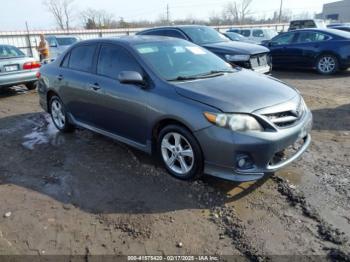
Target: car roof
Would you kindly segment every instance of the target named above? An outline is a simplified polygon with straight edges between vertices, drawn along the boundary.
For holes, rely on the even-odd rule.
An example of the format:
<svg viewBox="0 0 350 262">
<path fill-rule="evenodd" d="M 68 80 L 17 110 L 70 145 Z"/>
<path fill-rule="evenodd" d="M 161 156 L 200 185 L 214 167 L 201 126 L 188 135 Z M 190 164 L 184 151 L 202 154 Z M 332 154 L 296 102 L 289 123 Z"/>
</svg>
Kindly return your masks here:
<svg viewBox="0 0 350 262">
<path fill-rule="evenodd" d="M 175 39 L 171 37 L 159 36 L 152 36 L 146 35 L 148 36 L 142 35 L 135 35 L 131 36 L 120 36 L 116 37 L 100 38 L 83 41 L 79 43 L 100 43 L 102 42 L 117 43 L 129 45 L 139 44 L 146 43 L 151 43 L 169 41 L 178 41 L 181 39 Z"/>
<path fill-rule="evenodd" d="M 328 33 L 335 34 L 339 31 L 338 30 L 330 28 L 302 28 L 304 29 L 299 29 L 293 30 L 290 32 L 294 32 L 311 31 L 319 32 Z"/>
<path fill-rule="evenodd" d="M 203 25 L 175 25 L 171 26 L 163 26 L 151 28 L 147 29 L 141 32 L 152 31 L 150 30 L 166 29 L 181 29 L 179 30 L 186 28 L 194 28 L 207 27 L 209 26 Z"/>
</svg>

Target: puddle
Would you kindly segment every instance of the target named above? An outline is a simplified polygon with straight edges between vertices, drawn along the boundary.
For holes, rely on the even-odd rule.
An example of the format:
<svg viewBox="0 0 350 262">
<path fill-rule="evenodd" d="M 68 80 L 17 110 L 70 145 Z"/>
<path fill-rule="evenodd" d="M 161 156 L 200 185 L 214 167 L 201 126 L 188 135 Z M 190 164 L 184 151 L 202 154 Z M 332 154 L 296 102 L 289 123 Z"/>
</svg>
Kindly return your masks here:
<svg viewBox="0 0 350 262">
<path fill-rule="evenodd" d="M 49 144 L 56 146 L 59 146 L 65 142 L 64 137 L 59 132 L 54 125 L 49 115 L 41 115 L 38 119 L 33 122 L 35 126 L 32 130 L 32 132 L 24 136 L 24 140 L 25 140 L 22 144 L 24 147 L 30 150 L 34 150 L 36 145 Z"/>
<path fill-rule="evenodd" d="M 293 187 L 293 186 L 297 186 L 302 184 L 302 176 L 304 175 L 302 171 L 296 168 L 286 168 L 276 173 L 276 175 L 277 175 L 287 180 L 288 183 Z"/>
</svg>

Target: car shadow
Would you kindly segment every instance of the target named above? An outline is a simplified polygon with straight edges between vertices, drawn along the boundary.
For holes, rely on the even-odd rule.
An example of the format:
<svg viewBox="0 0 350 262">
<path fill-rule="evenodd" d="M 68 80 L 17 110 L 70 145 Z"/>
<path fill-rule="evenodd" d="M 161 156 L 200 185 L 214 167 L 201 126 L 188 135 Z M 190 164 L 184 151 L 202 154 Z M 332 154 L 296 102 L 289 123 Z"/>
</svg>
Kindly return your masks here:
<svg viewBox="0 0 350 262">
<path fill-rule="evenodd" d="M 28 93 L 29 91 L 26 87 L 25 85 L 17 85 L 19 86 L 5 87 L 0 87 L 0 98 L 9 97 L 24 94 Z"/>
<path fill-rule="evenodd" d="M 281 78 L 285 80 L 311 80 L 334 79 L 345 78 L 350 77 L 350 70 L 342 71 L 339 72 L 333 75 L 322 75 L 318 73 L 314 70 L 308 69 L 292 69 L 274 68 L 272 74 L 272 76 L 277 78 Z"/>
<path fill-rule="evenodd" d="M 314 118 L 314 125 L 313 129 L 319 131 L 323 130 L 332 131 L 350 131 L 350 104 L 346 104 L 335 108 L 329 108 L 314 110 L 312 111 Z"/>
<path fill-rule="evenodd" d="M 70 134 L 64 134 L 57 132 L 47 114 L 41 113 L 32 113 L 34 114 L 19 115 L 0 119 L 0 159 L 5 160 L 0 162 L 0 178 L 1 184 L 8 184 L 22 187 L 47 196 L 61 203 L 65 206 L 74 206 L 86 212 L 97 214 L 121 213 L 126 214 L 139 214 L 171 212 L 176 210 L 209 208 L 222 205 L 227 201 L 236 201 L 252 192 L 267 180 L 259 181 L 254 185 L 242 190 L 242 192 L 231 199 L 217 197 L 219 191 L 223 196 L 228 191 L 241 186 L 238 184 L 206 177 L 202 181 L 188 182 L 180 181 L 169 176 L 164 169 L 155 158 L 139 152 L 115 141 L 97 134 L 84 130 L 78 130 Z"/>
</svg>

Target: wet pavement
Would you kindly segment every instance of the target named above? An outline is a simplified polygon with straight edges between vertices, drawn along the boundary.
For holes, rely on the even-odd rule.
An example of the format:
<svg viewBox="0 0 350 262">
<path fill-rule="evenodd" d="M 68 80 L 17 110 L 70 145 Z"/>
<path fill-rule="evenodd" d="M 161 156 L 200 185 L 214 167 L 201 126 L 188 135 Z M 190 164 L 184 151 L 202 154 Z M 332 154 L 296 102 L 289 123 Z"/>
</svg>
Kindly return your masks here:
<svg viewBox="0 0 350 262">
<path fill-rule="evenodd" d="M 37 92 L 22 89 L 10 89 L 0 95 L 0 196 L 3 200 L 0 206 L 0 254 L 217 254 L 221 255 L 238 254 L 253 260 L 270 259 L 277 255 L 307 255 L 309 261 L 318 261 L 322 258 L 349 260 L 350 214 L 350 71 L 333 77 L 324 77 L 310 73 L 279 71 L 275 76 L 298 88 L 313 111 L 315 119 L 312 145 L 303 158 L 275 175 L 256 182 L 244 183 L 234 183 L 207 176 L 196 182 L 181 182 L 170 177 L 156 159 L 112 140 L 85 130 L 78 130 L 72 134 L 60 134 L 54 127 L 49 116 L 42 112 L 38 105 Z M 2 216 L 11 211 L 11 217 Z M 183 244 L 182 248 L 177 247 L 179 242 Z"/>
</svg>

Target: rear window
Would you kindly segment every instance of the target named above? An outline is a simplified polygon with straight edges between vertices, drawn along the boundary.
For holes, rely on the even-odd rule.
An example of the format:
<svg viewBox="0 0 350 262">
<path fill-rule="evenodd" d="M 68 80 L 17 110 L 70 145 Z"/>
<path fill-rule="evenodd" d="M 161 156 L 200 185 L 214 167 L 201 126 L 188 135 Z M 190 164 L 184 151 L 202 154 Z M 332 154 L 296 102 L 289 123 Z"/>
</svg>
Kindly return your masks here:
<svg viewBox="0 0 350 262">
<path fill-rule="evenodd" d="M 21 57 L 25 56 L 25 54 L 17 48 L 13 46 L 0 46 L 0 59 L 11 58 L 17 57 Z"/>
<path fill-rule="evenodd" d="M 95 52 L 96 48 L 95 45 L 84 45 L 74 48 L 71 52 L 69 62 L 69 68 L 80 71 L 83 71 L 87 72 L 92 71 L 93 65 L 93 59 Z"/>
<path fill-rule="evenodd" d="M 305 20 L 301 21 L 292 21 L 290 24 L 290 29 L 293 30 L 307 28 L 315 28 L 317 27 L 314 21 L 312 20 Z"/>
<path fill-rule="evenodd" d="M 68 37 L 70 38 L 66 37 L 68 38 L 57 38 L 57 41 L 58 45 L 63 46 L 68 46 L 72 45 L 77 42 L 77 39 L 73 37 Z"/>
</svg>

